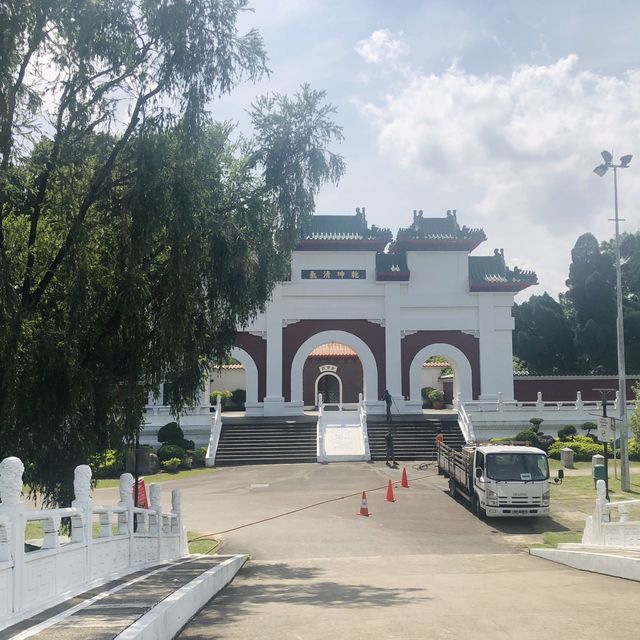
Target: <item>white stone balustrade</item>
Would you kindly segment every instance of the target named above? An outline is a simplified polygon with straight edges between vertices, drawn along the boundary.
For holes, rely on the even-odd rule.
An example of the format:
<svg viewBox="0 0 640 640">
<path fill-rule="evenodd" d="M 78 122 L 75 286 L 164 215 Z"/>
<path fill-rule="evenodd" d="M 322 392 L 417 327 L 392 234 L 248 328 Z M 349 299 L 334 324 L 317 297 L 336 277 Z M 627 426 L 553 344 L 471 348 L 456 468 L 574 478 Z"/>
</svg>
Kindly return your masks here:
<svg viewBox="0 0 640 640">
<path fill-rule="evenodd" d="M 640 505 L 640 500 L 633 500 L 613 502 L 606 502 L 606 489 L 604 480 L 598 480 L 596 485 L 597 497 L 593 515 L 588 517 L 586 521 L 581 544 L 588 546 L 605 547 L 630 550 L 640 550 L 640 521 L 631 521 L 630 516 L 630 507 Z"/>
<path fill-rule="evenodd" d="M 513 435 L 527 427 L 528 420 L 532 418 L 540 418 L 544 421 L 542 431 L 551 435 L 560 428 L 568 424 L 578 425 L 588 421 L 594 422 L 602 412 L 602 403 L 598 401 L 584 401 L 579 391 L 575 401 L 545 402 L 540 391 L 535 402 L 503 401 L 500 393 L 496 401 L 464 401 L 458 396 L 459 423 L 467 439 L 485 440 L 494 437 Z M 618 412 L 618 397 L 609 407 L 609 415 L 616 416 Z M 635 401 L 629 401 L 626 408 L 629 413 L 635 409 Z M 462 423 L 459 417 L 463 417 Z"/>
<path fill-rule="evenodd" d="M 74 489 L 75 499 L 69 508 L 28 510 L 21 499 L 24 465 L 18 458 L 10 457 L 0 462 L 0 625 L 1 629 L 101 583 L 156 564 L 181 557 L 188 553 L 186 539 L 181 519 L 179 490 L 172 491 L 172 507 L 170 512 L 162 513 L 160 487 L 154 484 L 150 485 L 150 509 L 135 508 L 133 498 L 133 476 L 124 473 L 120 481 L 120 503 L 116 506 L 98 506 L 93 504 L 91 496 L 91 469 L 86 465 L 77 466 L 74 475 Z M 43 533 L 42 544 L 25 546 L 25 531 L 28 523 L 40 522 Z M 70 536 L 61 537 L 60 528 L 63 519 L 70 521 Z"/>
</svg>

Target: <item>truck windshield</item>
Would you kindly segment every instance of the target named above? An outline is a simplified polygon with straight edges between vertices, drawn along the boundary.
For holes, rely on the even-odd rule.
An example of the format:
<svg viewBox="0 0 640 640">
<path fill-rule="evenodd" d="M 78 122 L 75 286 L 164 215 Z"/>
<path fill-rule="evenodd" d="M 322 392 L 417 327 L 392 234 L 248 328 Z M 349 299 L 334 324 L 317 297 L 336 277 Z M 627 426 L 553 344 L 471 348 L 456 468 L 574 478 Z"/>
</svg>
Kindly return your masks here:
<svg viewBox="0 0 640 640">
<path fill-rule="evenodd" d="M 549 470 L 547 456 L 540 454 L 508 453 L 493 453 L 486 456 L 486 473 L 489 478 L 498 481 L 537 481 L 544 480 L 549 478 Z"/>
</svg>

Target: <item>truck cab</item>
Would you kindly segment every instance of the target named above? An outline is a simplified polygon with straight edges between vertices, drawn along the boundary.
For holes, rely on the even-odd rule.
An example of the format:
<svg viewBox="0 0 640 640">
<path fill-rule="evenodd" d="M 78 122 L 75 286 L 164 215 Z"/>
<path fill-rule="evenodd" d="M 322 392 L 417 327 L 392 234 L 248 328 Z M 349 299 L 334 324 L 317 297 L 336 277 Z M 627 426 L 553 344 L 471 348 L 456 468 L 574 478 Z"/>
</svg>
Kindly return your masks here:
<svg viewBox="0 0 640 640">
<path fill-rule="evenodd" d="M 485 515 L 493 517 L 507 516 L 544 516 L 549 514 L 549 467 L 547 454 L 539 448 L 524 446 L 509 446 L 487 445 L 473 448 L 473 487 L 477 503 L 476 510 L 481 512 L 477 515 Z"/>
</svg>

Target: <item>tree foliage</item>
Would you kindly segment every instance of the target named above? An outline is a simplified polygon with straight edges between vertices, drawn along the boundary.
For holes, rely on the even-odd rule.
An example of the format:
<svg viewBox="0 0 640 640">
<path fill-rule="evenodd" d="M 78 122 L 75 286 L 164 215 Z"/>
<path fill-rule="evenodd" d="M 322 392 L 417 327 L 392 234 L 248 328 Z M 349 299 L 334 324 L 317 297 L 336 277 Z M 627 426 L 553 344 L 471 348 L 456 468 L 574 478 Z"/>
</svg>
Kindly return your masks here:
<svg viewBox="0 0 640 640">
<path fill-rule="evenodd" d="M 1 3 L 0 23 L 9 27 L 0 44 L 0 404 L 1 455 L 19 455 L 26 462 L 26 481 L 51 501 L 69 501 L 73 467 L 98 452 L 132 439 L 141 424 L 145 395 L 167 379 L 171 405 L 177 412 L 195 401 L 206 369 L 227 359 L 237 329 L 265 307 L 274 283 L 286 273 L 298 226 L 313 209 L 315 195 L 323 182 L 340 178 L 344 162 L 328 148 L 342 136 L 322 93 L 305 86 L 292 99 L 277 95 L 257 101 L 251 114 L 257 135 L 249 140 L 235 136 L 230 125 L 210 122 L 204 106 L 212 96 L 229 91 L 242 78 L 254 79 L 266 72 L 264 49 L 258 33 L 237 34 L 236 22 L 245 0 L 194 0 L 186 2 L 43 0 Z"/>
<path fill-rule="evenodd" d="M 569 374 L 573 373 L 610 374 L 617 372 L 617 351 L 615 245 L 611 240 L 600 244 L 592 234 L 587 233 L 578 238 L 573 249 L 566 292 L 560 294 L 559 304 L 547 294 L 532 297 L 527 301 L 514 307 L 515 328 L 513 340 L 514 354 L 533 372 L 545 374 Z M 621 234 L 622 281 L 624 319 L 626 368 L 628 372 L 640 372 L 640 232 Z"/>
</svg>

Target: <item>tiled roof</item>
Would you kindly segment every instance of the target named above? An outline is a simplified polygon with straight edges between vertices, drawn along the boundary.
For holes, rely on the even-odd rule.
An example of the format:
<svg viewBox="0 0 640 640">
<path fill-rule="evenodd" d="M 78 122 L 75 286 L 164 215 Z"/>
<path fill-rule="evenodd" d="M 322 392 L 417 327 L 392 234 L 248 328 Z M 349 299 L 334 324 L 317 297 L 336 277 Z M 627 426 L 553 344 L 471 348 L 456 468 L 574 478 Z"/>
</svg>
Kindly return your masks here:
<svg viewBox="0 0 640 640">
<path fill-rule="evenodd" d="M 533 271 L 521 270 L 517 267 L 511 269 L 506 266 L 502 250 L 495 249 L 493 256 L 469 256 L 469 277 L 470 291 L 480 292 L 485 291 L 504 291 L 513 292 L 522 290 L 538 283 L 536 275 Z"/>
<path fill-rule="evenodd" d="M 408 281 L 410 274 L 407 264 L 406 253 L 376 253 L 376 277 L 377 281 Z"/>
<path fill-rule="evenodd" d="M 320 357 L 358 357 L 355 351 L 346 345 L 333 342 L 335 343 L 325 343 L 314 349 L 309 355 L 309 357 L 319 358 Z"/>
<path fill-rule="evenodd" d="M 462 227 L 458 224 L 455 210 L 448 210 L 445 218 L 424 218 L 422 210 L 414 211 L 413 222 L 411 226 L 398 230 L 396 241 L 391 248 L 392 251 L 421 250 L 458 250 L 471 251 L 483 241 L 487 239 L 483 229 Z"/>
<path fill-rule="evenodd" d="M 390 229 L 382 229 L 373 224 L 370 229 L 367 224 L 364 208 L 358 208 L 355 215 L 313 215 L 308 218 L 302 233 L 302 239 L 299 243 L 297 249 L 304 250 L 340 249 L 353 250 L 375 250 L 382 251 L 387 244 L 393 239 Z"/>
</svg>

